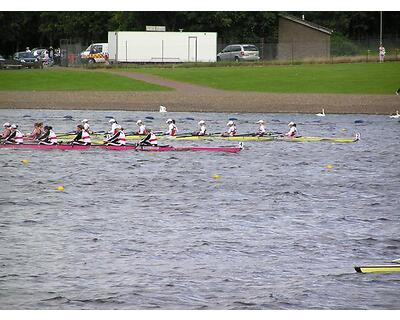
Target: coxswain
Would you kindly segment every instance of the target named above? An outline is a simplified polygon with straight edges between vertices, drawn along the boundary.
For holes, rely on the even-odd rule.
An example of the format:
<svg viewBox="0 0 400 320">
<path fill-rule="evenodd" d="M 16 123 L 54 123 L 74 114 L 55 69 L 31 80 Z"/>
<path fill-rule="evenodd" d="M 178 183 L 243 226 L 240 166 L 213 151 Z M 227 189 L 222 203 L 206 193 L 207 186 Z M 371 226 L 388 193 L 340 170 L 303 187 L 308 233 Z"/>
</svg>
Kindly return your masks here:
<svg viewBox="0 0 400 320">
<path fill-rule="evenodd" d="M 34 124 L 34 128 L 31 134 L 28 134 L 27 137 L 30 140 L 36 140 L 41 136 L 43 135 L 43 122 L 38 122 Z"/>
<path fill-rule="evenodd" d="M 237 129 L 235 124 L 231 119 L 227 124 L 227 125 L 229 128 L 227 132 L 223 133 L 223 136 L 232 136 L 236 135 L 237 131 Z"/>
<path fill-rule="evenodd" d="M 123 133 L 123 128 L 119 125 L 117 125 L 115 129 L 115 134 L 105 141 L 105 144 L 108 145 L 121 146 L 126 145 L 126 137 L 124 131 Z"/>
<path fill-rule="evenodd" d="M 289 129 L 290 128 L 288 132 L 284 135 L 286 136 L 291 137 L 293 137 L 293 138 L 298 136 L 298 132 L 297 130 L 296 123 L 292 122 L 291 121 L 288 125 Z"/>
<path fill-rule="evenodd" d="M 139 127 L 139 131 L 138 129 L 137 134 L 141 135 L 145 135 L 149 132 L 148 131 L 142 120 L 138 120 L 136 123 Z"/>
<path fill-rule="evenodd" d="M 177 129 L 177 128 L 175 124 L 175 120 L 169 119 L 166 122 L 167 125 L 168 123 L 168 132 L 167 130 L 166 134 L 172 136 L 176 136 L 178 130 Z"/>
<path fill-rule="evenodd" d="M 84 129 L 83 125 L 78 125 L 77 128 L 76 132 L 76 136 L 70 143 L 70 144 L 87 145 L 91 145 L 91 143 L 90 134 L 85 130 Z"/>
<path fill-rule="evenodd" d="M 3 124 L 3 128 L 4 128 L 2 133 L 0 137 L 0 139 L 4 139 L 10 135 L 11 131 L 11 124 L 7 122 Z"/>
<path fill-rule="evenodd" d="M 90 121 L 87 119 L 83 119 L 81 122 L 84 128 L 84 130 L 86 130 L 89 134 L 93 134 L 93 132 L 90 127 L 90 124 L 88 122 Z"/>
<path fill-rule="evenodd" d="M 200 120 L 198 123 L 199 129 L 199 131 L 195 133 L 195 135 L 202 136 L 206 135 L 207 130 L 205 121 L 204 120 Z"/>
<path fill-rule="evenodd" d="M 11 131 L 9 135 L 4 139 L 4 143 L 7 144 L 22 144 L 23 142 L 23 135 L 18 129 L 18 125 L 16 124 L 12 124 L 10 128 Z"/>
<path fill-rule="evenodd" d="M 158 146 L 157 136 L 153 133 L 151 129 L 148 129 L 148 134 L 137 144 L 140 146 Z"/>
<path fill-rule="evenodd" d="M 45 126 L 44 129 L 44 133 L 36 140 L 39 140 L 39 144 L 51 145 L 55 145 L 59 143 L 58 142 L 57 136 L 53 130 L 54 129 L 50 126 Z"/>
<path fill-rule="evenodd" d="M 257 132 L 256 133 L 257 136 L 264 136 L 266 133 L 265 122 L 263 120 L 259 120 L 258 122 L 257 120 L 257 124 L 259 124 L 259 128 Z"/>
</svg>

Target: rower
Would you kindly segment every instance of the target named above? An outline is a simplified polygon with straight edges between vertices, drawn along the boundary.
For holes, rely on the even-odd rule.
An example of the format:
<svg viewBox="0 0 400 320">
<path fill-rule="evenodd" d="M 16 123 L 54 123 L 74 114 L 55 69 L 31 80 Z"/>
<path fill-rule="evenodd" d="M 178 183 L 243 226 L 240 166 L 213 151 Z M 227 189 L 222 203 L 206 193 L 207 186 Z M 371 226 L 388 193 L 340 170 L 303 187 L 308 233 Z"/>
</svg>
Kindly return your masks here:
<svg viewBox="0 0 400 320">
<path fill-rule="evenodd" d="M 43 133 L 43 122 L 38 122 L 34 124 L 34 128 L 31 134 L 28 134 L 27 137 L 30 140 L 37 140 Z"/>
<path fill-rule="evenodd" d="M 69 142 L 70 144 L 83 145 L 91 145 L 91 143 L 90 134 L 85 130 L 84 129 L 83 125 L 78 125 L 77 128 L 76 133 L 76 137 L 70 142 Z"/>
<path fill-rule="evenodd" d="M 198 122 L 199 127 L 200 127 L 199 131 L 195 133 L 195 135 L 202 136 L 206 135 L 207 130 L 206 125 L 204 120 L 202 120 Z"/>
<path fill-rule="evenodd" d="M 4 139 L 10 135 L 11 131 L 11 124 L 8 122 L 7 122 L 3 124 L 4 129 L 0 137 L 0 139 Z"/>
<path fill-rule="evenodd" d="M 259 128 L 257 132 L 256 133 L 257 136 L 264 136 L 266 133 L 266 129 L 264 123 L 266 123 L 262 120 L 257 121 L 257 124 L 259 124 Z"/>
<path fill-rule="evenodd" d="M 298 136 L 298 132 L 297 130 L 296 123 L 294 123 L 293 121 L 289 123 L 288 126 L 290 128 L 288 132 L 284 135 L 286 136 L 291 137 L 293 137 L 293 138 Z"/>
<path fill-rule="evenodd" d="M 142 120 L 138 120 L 136 123 L 139 127 L 139 131 L 138 129 L 137 134 L 142 135 L 144 135 L 148 133 L 148 131 Z"/>
<path fill-rule="evenodd" d="M 227 124 L 228 128 L 229 127 L 228 131 L 222 134 L 222 136 L 233 136 L 237 133 L 237 129 L 235 124 L 231 119 Z"/>
<path fill-rule="evenodd" d="M 166 122 L 167 125 L 168 123 L 168 131 L 165 133 L 171 136 L 176 136 L 178 130 L 175 124 L 175 120 L 171 119 L 168 119 Z"/>
<path fill-rule="evenodd" d="M 22 144 L 23 142 L 23 135 L 18 129 L 18 125 L 16 124 L 12 124 L 10 127 L 11 132 L 10 133 L 4 140 L 4 144 Z"/>
<path fill-rule="evenodd" d="M 39 144 L 50 145 L 54 145 L 58 144 L 58 140 L 56 135 L 51 126 L 45 126 L 44 128 L 44 132 L 39 138 L 38 136 Z"/>
<path fill-rule="evenodd" d="M 109 120 L 109 122 L 111 125 L 111 130 L 107 133 L 110 134 L 111 136 L 115 134 L 115 131 L 116 127 L 118 124 L 116 120 L 112 118 L 112 119 Z"/>
<path fill-rule="evenodd" d="M 93 132 L 90 127 L 90 124 L 87 122 L 90 120 L 86 119 L 83 119 L 81 122 L 84 128 L 84 130 L 86 130 L 89 134 L 93 134 Z"/>
<path fill-rule="evenodd" d="M 148 129 L 148 133 L 147 136 L 142 139 L 138 144 L 140 146 L 158 146 L 157 136 L 153 133 L 151 129 Z"/>
<path fill-rule="evenodd" d="M 126 137 L 124 131 L 123 133 L 123 128 L 119 125 L 117 125 L 115 129 L 115 134 L 105 141 L 106 145 L 121 146 L 127 145 L 126 144 Z"/>
</svg>

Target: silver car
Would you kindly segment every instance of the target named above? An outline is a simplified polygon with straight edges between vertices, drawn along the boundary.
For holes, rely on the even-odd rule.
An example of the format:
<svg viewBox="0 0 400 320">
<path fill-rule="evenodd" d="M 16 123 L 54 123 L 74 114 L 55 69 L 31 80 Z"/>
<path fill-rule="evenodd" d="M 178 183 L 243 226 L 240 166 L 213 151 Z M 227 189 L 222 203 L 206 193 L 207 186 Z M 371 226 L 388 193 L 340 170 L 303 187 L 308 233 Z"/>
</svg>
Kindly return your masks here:
<svg viewBox="0 0 400 320">
<path fill-rule="evenodd" d="M 235 45 L 230 45 L 224 48 L 221 52 L 217 54 L 217 61 L 256 61 L 260 59 L 259 54 L 259 50 L 255 45 L 247 44 L 233 44 Z"/>
</svg>

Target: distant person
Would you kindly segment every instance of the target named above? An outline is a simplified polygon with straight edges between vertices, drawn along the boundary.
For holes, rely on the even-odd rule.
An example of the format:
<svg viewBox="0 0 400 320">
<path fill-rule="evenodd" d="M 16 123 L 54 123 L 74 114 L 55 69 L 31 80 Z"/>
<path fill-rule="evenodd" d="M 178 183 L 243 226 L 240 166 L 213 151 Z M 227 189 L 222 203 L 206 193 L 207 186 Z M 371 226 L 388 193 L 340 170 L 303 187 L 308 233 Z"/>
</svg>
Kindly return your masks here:
<svg viewBox="0 0 400 320">
<path fill-rule="evenodd" d="M 285 135 L 285 136 L 294 138 L 298 136 L 297 125 L 293 121 L 289 123 L 288 126 L 290 128 L 288 132 Z"/>
<path fill-rule="evenodd" d="M 237 131 L 237 129 L 235 124 L 231 119 L 227 124 L 228 128 L 229 127 L 228 131 L 223 133 L 222 136 L 232 136 L 236 135 Z"/>
<path fill-rule="evenodd" d="M 16 124 L 12 124 L 10 128 L 11 129 L 11 133 L 3 140 L 5 140 L 4 143 L 7 144 L 22 144 L 23 142 L 23 135 L 18 129 L 18 125 Z"/>
<path fill-rule="evenodd" d="M 109 122 L 111 125 L 111 129 L 112 130 L 108 131 L 108 133 L 110 136 L 114 135 L 116 131 L 115 130 L 118 125 L 117 121 L 113 118 L 109 120 Z"/>
<path fill-rule="evenodd" d="M 26 52 L 31 52 L 30 48 L 28 47 L 26 47 Z"/>
<path fill-rule="evenodd" d="M 39 144 L 50 145 L 54 145 L 58 144 L 58 141 L 56 133 L 54 132 L 52 127 L 50 126 L 45 126 L 43 135 L 38 138 L 39 142 Z"/>
<path fill-rule="evenodd" d="M 142 120 L 139 120 L 135 123 L 139 126 L 139 130 L 136 133 L 140 135 L 144 135 L 148 133 L 148 131 Z"/>
<path fill-rule="evenodd" d="M 398 89 L 397 89 L 396 93 L 395 91 L 396 95 L 399 95 L 400 93 L 400 88 Z"/>
<path fill-rule="evenodd" d="M 379 48 L 379 61 L 380 63 L 384 62 L 385 54 L 385 49 L 382 44 L 382 42 Z"/>
<path fill-rule="evenodd" d="M 166 122 L 167 125 L 168 123 L 168 132 L 167 130 L 166 134 L 172 136 L 176 136 L 176 135 L 178 131 L 177 127 L 175 123 L 175 120 L 171 119 L 168 119 Z"/>
<path fill-rule="evenodd" d="M 90 134 L 85 130 L 84 129 L 83 125 L 78 125 L 77 127 L 76 134 L 75 138 L 70 142 L 69 142 L 70 144 L 83 145 L 91 145 L 91 141 Z"/>
<path fill-rule="evenodd" d="M 256 133 L 257 136 L 264 136 L 266 133 L 265 123 L 264 120 L 261 120 L 257 121 L 257 124 L 259 124 L 259 127 L 257 132 Z"/>
<path fill-rule="evenodd" d="M 88 124 L 89 120 L 87 119 L 83 119 L 81 122 L 84 128 L 84 130 L 86 130 L 89 134 L 93 134 L 94 133 L 91 129 L 89 123 Z"/>
<path fill-rule="evenodd" d="M 115 129 L 115 131 L 114 135 L 113 135 L 105 141 L 105 144 L 108 145 L 118 146 L 122 146 L 126 145 L 126 137 L 121 126 L 119 125 L 117 125 Z"/>
<path fill-rule="evenodd" d="M 7 122 L 3 124 L 3 128 L 4 128 L 2 133 L 0 137 L 0 139 L 4 139 L 10 135 L 11 131 L 11 124 L 8 122 Z"/>
<path fill-rule="evenodd" d="M 207 129 L 206 124 L 204 120 L 202 120 L 198 122 L 199 129 L 200 130 L 193 135 L 204 136 L 205 136 L 207 132 Z"/>
<path fill-rule="evenodd" d="M 140 146 L 158 146 L 157 136 L 153 133 L 151 129 L 148 129 L 148 133 L 149 132 L 146 137 L 145 137 L 137 144 Z"/>
<path fill-rule="evenodd" d="M 28 134 L 27 137 L 30 140 L 37 140 L 43 133 L 43 122 L 37 122 L 34 124 L 34 128 L 31 134 Z"/>
</svg>

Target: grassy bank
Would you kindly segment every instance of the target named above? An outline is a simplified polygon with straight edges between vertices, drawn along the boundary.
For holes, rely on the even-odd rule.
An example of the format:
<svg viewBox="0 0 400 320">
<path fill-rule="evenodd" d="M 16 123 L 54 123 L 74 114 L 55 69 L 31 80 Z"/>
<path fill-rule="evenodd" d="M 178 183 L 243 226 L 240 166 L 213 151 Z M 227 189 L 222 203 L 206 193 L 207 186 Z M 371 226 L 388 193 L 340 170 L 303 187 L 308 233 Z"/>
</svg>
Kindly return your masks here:
<svg viewBox="0 0 400 320">
<path fill-rule="evenodd" d="M 58 69 L 45 69 L 41 70 L 4 70 L 0 71 L 0 90 L 7 91 L 160 91 L 171 90 L 168 88 L 112 74 L 107 74 L 103 72 L 86 71 Z"/>
<path fill-rule="evenodd" d="M 400 62 L 386 62 L 384 63 L 329 64 L 317 64 L 282 66 L 266 66 L 214 67 L 190 68 L 145 68 L 125 69 L 131 72 L 138 72 L 151 74 L 174 80 L 207 86 L 219 89 L 241 91 L 269 92 L 282 93 L 341 93 L 364 94 L 392 94 L 400 87 Z"/>
</svg>

